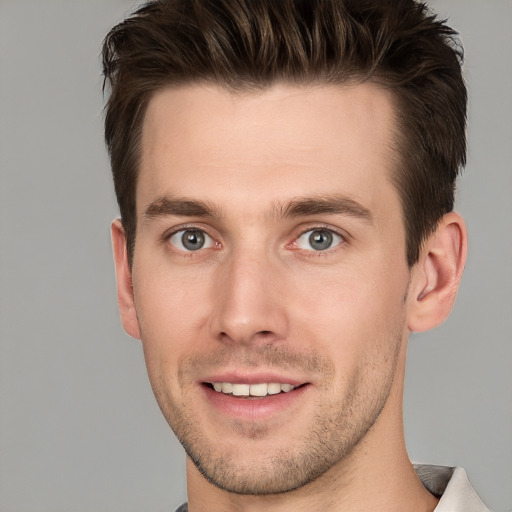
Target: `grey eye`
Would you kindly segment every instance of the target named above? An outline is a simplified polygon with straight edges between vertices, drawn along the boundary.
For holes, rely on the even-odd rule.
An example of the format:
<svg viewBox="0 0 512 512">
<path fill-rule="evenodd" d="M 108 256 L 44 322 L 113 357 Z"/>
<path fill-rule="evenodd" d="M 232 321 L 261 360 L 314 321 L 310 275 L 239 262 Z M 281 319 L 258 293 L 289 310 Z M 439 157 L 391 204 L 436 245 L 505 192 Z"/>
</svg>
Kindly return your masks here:
<svg viewBox="0 0 512 512">
<path fill-rule="evenodd" d="M 313 231 L 309 237 L 309 243 L 312 248 L 316 250 L 323 250 L 327 249 L 332 245 L 333 237 L 331 233 L 327 231 Z"/>
<path fill-rule="evenodd" d="M 310 230 L 302 234 L 296 241 L 296 246 L 301 249 L 317 251 L 323 251 L 339 245 L 343 240 L 341 236 L 334 232 L 327 229 L 313 229 L 315 230 Z"/>
<path fill-rule="evenodd" d="M 170 237 L 169 241 L 173 246 L 182 251 L 188 252 L 193 251 L 197 251 L 201 249 L 208 248 L 213 246 L 213 241 L 210 236 L 205 233 L 204 231 L 196 229 L 189 229 L 185 230 L 182 230 L 175 233 Z"/>
</svg>

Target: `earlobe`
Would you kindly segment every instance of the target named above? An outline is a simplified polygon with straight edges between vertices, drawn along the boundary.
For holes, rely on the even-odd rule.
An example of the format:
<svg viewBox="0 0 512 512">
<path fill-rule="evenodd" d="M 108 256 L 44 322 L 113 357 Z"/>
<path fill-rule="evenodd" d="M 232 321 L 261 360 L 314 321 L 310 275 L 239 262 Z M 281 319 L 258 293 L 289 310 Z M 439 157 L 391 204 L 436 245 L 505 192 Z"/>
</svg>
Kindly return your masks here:
<svg viewBox="0 0 512 512">
<path fill-rule="evenodd" d="M 127 334 L 135 338 L 140 339 L 140 330 L 135 308 L 132 284 L 131 269 L 128 260 L 125 232 L 120 219 L 117 219 L 112 222 L 111 231 L 117 282 L 117 289 L 118 303 L 122 324 Z"/>
<path fill-rule="evenodd" d="M 451 212 L 441 219 L 436 230 L 423 245 L 419 262 L 413 267 L 409 296 L 408 325 L 410 331 L 418 332 L 431 329 L 442 323 L 448 316 L 453 306 L 466 260 L 467 246 L 467 234 L 464 221 L 458 213 Z"/>
</svg>

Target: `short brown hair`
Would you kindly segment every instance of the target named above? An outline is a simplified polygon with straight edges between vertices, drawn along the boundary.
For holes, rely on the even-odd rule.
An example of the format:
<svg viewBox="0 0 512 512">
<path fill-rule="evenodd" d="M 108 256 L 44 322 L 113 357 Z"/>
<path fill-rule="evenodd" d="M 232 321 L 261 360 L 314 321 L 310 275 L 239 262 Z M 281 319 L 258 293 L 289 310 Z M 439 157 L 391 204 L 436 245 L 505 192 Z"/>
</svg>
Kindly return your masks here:
<svg viewBox="0 0 512 512">
<path fill-rule="evenodd" d="M 392 178 L 401 198 L 407 245 L 407 259 L 410 267 L 417 261 L 422 242 L 432 233 L 441 217 L 453 209 L 455 180 L 466 159 L 466 112 L 467 94 L 461 70 L 463 53 L 453 30 L 431 13 L 425 4 L 414 0 L 156 0 L 144 4 L 130 17 L 112 29 L 105 39 L 103 47 L 103 65 L 105 84 L 110 86 L 110 95 L 106 107 L 105 134 L 122 221 L 126 234 L 130 263 L 133 254 L 136 228 L 136 191 L 142 124 L 148 102 L 156 91 L 168 86 L 202 82 L 215 83 L 234 91 L 266 88 L 279 81 L 295 84 L 342 84 L 372 81 L 390 90 L 396 103 L 398 161 Z"/>
</svg>

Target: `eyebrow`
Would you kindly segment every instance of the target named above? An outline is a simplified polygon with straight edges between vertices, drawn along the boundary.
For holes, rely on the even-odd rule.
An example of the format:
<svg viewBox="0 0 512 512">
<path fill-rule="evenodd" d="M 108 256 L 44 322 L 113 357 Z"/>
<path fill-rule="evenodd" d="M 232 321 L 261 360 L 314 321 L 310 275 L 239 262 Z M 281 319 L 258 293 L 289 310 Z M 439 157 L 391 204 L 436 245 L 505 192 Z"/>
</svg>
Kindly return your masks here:
<svg viewBox="0 0 512 512">
<path fill-rule="evenodd" d="M 323 196 L 299 198 L 295 198 L 283 205 L 276 205 L 274 214 L 283 217 L 296 217 L 318 215 L 322 214 L 335 215 L 344 215 L 364 220 L 371 223 L 373 219 L 371 211 L 367 208 L 352 198 L 342 195 L 335 195 L 331 196 Z"/>
<path fill-rule="evenodd" d="M 274 218 L 289 218 L 304 217 L 324 214 L 331 215 L 344 215 L 372 222 L 373 218 L 370 210 L 352 198 L 342 195 L 322 196 L 292 198 L 289 202 L 274 204 L 269 215 Z M 161 217 L 170 216 L 209 218 L 222 218 L 221 209 L 214 204 L 200 200 L 163 196 L 148 204 L 143 217 L 145 221 L 150 221 Z"/>
<path fill-rule="evenodd" d="M 221 212 L 216 206 L 204 201 L 181 198 L 176 198 L 163 196 L 150 203 L 147 207 L 144 213 L 144 220 L 149 221 L 160 217 L 171 216 L 194 217 L 221 217 Z"/>
</svg>

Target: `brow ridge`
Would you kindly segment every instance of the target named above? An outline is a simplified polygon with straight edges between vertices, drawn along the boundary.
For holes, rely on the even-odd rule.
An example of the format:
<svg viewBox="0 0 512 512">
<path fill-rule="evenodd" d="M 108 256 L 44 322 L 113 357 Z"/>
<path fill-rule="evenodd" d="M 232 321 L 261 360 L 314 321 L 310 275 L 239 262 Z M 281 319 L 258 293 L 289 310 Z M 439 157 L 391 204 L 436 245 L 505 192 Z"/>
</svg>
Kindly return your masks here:
<svg viewBox="0 0 512 512">
<path fill-rule="evenodd" d="M 352 198 L 342 195 L 333 195 L 331 196 L 319 196 L 299 198 L 295 198 L 283 205 L 276 207 L 276 214 L 283 217 L 296 217 L 326 214 L 331 215 L 344 215 L 365 220 L 371 222 L 373 218 L 371 211 L 367 208 Z"/>
<path fill-rule="evenodd" d="M 145 210 L 144 215 L 144 219 L 148 221 L 153 220 L 160 217 L 169 216 L 198 217 L 220 217 L 220 211 L 216 206 L 204 201 L 185 198 L 178 198 L 165 196 L 161 196 L 149 204 Z"/>
<path fill-rule="evenodd" d="M 370 210 L 352 198 L 342 195 L 298 197 L 287 202 L 274 204 L 270 213 L 271 217 L 282 218 L 292 218 L 325 214 L 330 215 L 346 215 L 372 222 L 373 218 Z M 144 213 L 144 220 L 150 221 L 160 217 L 170 216 L 197 217 L 203 218 L 207 217 L 216 218 L 221 218 L 221 211 L 219 207 L 209 202 L 187 198 L 180 198 L 165 196 L 161 196 L 149 204 Z"/>
</svg>

